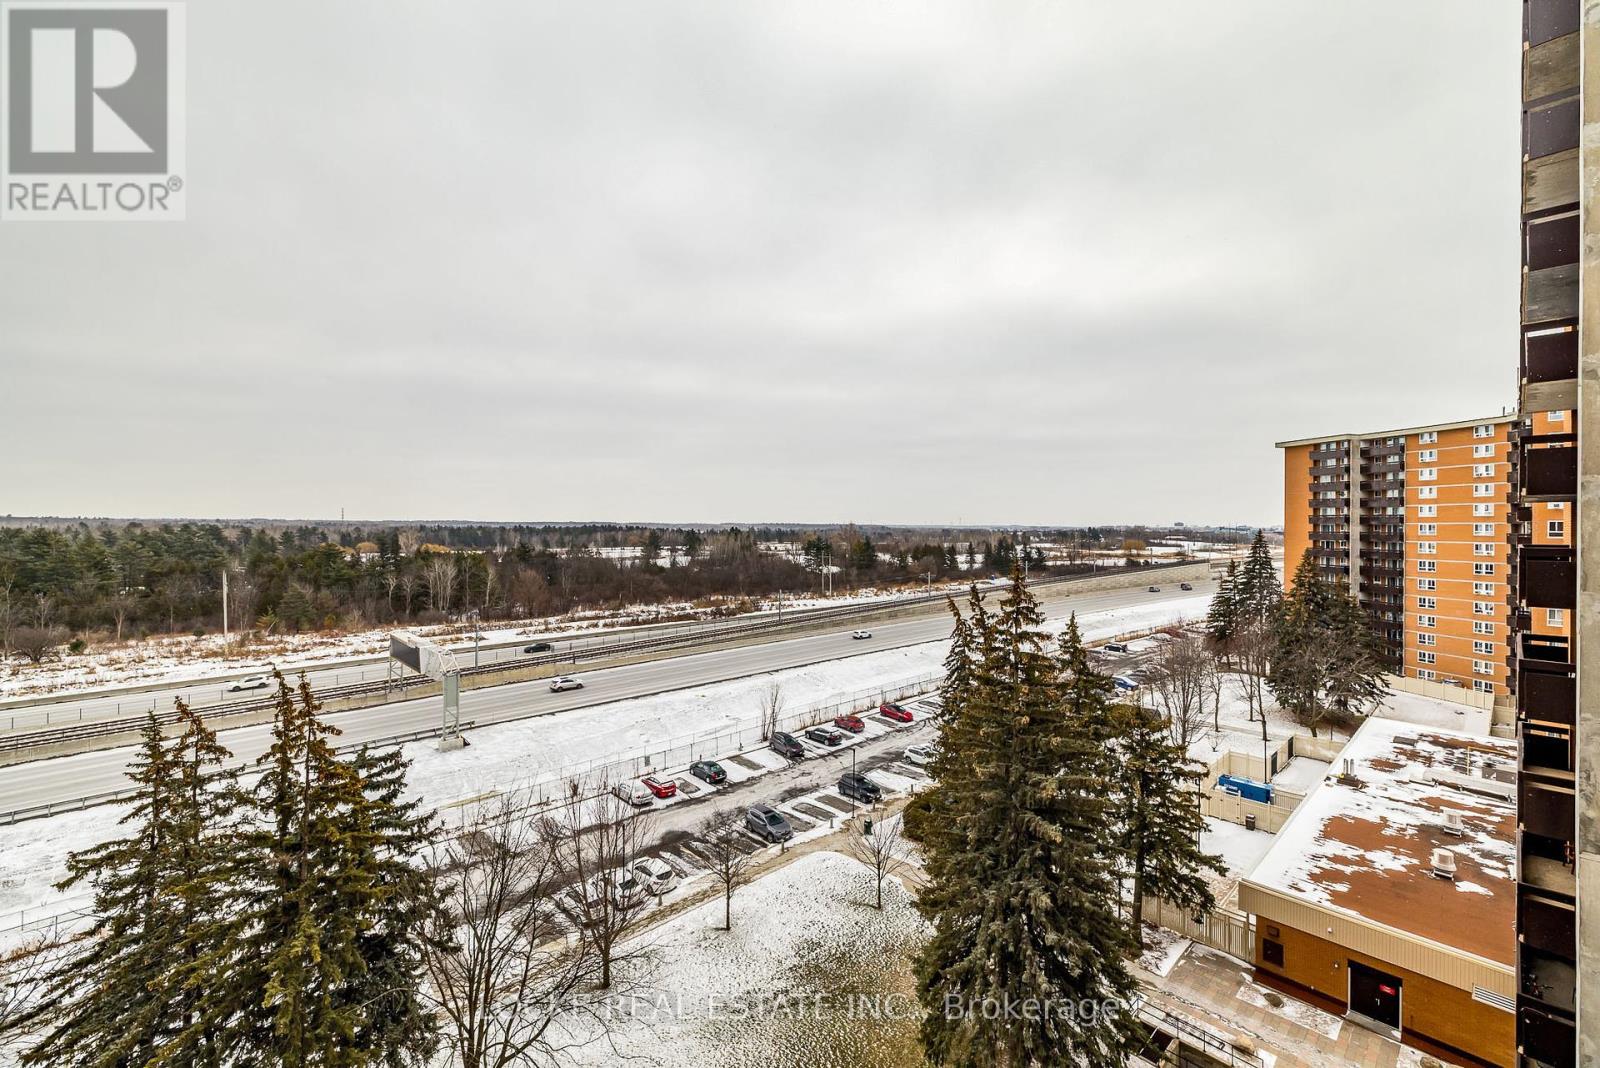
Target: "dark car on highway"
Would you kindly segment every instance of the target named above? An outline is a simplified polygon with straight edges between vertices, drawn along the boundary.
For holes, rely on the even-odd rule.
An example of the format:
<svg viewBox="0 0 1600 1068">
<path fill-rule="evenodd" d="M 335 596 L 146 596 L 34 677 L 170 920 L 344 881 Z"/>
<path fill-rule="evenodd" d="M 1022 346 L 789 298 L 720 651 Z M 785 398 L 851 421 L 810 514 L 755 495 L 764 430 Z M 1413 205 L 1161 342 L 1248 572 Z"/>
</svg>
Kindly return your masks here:
<svg viewBox="0 0 1600 1068">
<path fill-rule="evenodd" d="M 793 828 L 781 814 L 768 805 L 754 805 L 749 808 L 746 815 L 746 826 L 753 833 L 773 843 L 781 842 L 793 837 Z"/>
<path fill-rule="evenodd" d="M 727 777 L 726 771 L 718 762 L 711 760 L 700 760 L 692 764 L 689 769 L 691 774 L 709 784 L 720 784 L 726 781 Z"/>
<path fill-rule="evenodd" d="M 1147 587 L 1147 592 L 1161 592 L 1161 587 L 1155 585 L 1151 585 Z"/>
<path fill-rule="evenodd" d="M 850 772 L 839 777 L 837 789 L 841 795 L 864 803 L 873 804 L 881 800 L 883 791 L 876 783 L 863 774 Z"/>
<path fill-rule="evenodd" d="M 1192 584 L 1188 582 L 1181 582 L 1179 588 L 1183 591 L 1192 591 L 1194 588 Z"/>
<path fill-rule="evenodd" d="M 836 727 L 858 734 L 865 731 L 865 723 L 859 716 L 852 714 L 845 714 L 836 717 L 833 722 Z"/>
<path fill-rule="evenodd" d="M 801 742 L 792 735 L 784 732 L 778 732 L 773 735 L 769 744 L 774 751 L 789 759 L 802 759 L 805 754 L 805 749 Z"/>
<path fill-rule="evenodd" d="M 554 650 L 552 644 L 548 642 L 537 642 L 523 647 L 522 652 L 526 654 L 534 654 L 548 652 Z"/>
<path fill-rule="evenodd" d="M 834 728 L 825 726 L 817 726 L 809 729 L 805 732 L 805 737 L 815 742 L 831 747 L 837 746 L 842 743 L 844 736 L 842 732 Z"/>
</svg>

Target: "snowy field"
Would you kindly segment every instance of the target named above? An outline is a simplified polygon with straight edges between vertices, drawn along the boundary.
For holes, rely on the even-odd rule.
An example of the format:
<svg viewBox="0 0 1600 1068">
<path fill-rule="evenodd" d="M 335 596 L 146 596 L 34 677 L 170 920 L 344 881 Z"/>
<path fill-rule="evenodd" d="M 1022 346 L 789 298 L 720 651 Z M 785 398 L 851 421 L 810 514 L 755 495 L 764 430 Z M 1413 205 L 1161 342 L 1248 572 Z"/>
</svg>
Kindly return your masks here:
<svg viewBox="0 0 1600 1068">
<path fill-rule="evenodd" d="M 922 1063 L 916 1032 L 920 1013 L 909 961 L 927 934 L 910 895 L 895 878 L 885 882 L 883 912 L 872 909 L 873 883 L 869 869 L 843 854 L 823 851 L 803 856 L 738 891 L 734 900 L 733 930 L 722 931 L 722 901 L 715 899 L 653 928 L 628 947 L 647 954 L 624 975 L 628 990 L 610 1042 L 596 1040 L 574 1051 L 570 1060 L 577 1065 L 647 1064 L 664 1068 L 746 1068 L 751 1065 L 884 1068 L 909 1068 Z"/>
</svg>

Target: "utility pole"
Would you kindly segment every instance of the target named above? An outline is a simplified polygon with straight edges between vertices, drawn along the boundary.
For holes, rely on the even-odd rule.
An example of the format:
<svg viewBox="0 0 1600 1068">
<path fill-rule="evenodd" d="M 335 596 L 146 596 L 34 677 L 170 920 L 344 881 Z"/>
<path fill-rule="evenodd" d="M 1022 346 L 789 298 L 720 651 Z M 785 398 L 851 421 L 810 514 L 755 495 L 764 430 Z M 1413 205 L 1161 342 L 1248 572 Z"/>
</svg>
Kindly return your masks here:
<svg viewBox="0 0 1600 1068">
<path fill-rule="evenodd" d="M 225 644 L 229 639 L 229 589 L 228 566 L 225 562 L 222 571 L 222 613 Z"/>
</svg>

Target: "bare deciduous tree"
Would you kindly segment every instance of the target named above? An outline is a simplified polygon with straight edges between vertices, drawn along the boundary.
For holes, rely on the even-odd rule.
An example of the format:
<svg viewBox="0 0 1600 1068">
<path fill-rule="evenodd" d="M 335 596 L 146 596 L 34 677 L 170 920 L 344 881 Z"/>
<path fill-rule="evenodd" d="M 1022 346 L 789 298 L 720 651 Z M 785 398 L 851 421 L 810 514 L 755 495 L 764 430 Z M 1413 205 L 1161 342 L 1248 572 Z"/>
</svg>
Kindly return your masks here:
<svg viewBox="0 0 1600 1068">
<path fill-rule="evenodd" d="M 1232 649 L 1241 674 L 1241 683 L 1250 719 L 1260 718 L 1265 725 L 1265 708 L 1274 642 L 1269 623 L 1264 622 L 1251 622 L 1241 627 L 1234 637 Z"/>
<path fill-rule="evenodd" d="M 591 945 L 598 957 L 598 987 L 606 990 L 612 985 L 615 966 L 624 959 L 619 949 L 626 933 L 643 908 L 647 894 L 631 895 L 619 884 L 648 843 L 654 825 L 647 814 L 641 814 L 611 791 L 609 783 L 574 780 L 568 786 L 568 804 L 557 814 L 542 820 L 542 834 L 562 880 L 571 891 L 557 896 L 556 903 L 563 916 Z"/>
<path fill-rule="evenodd" d="M 55 651 L 65 638 L 65 633 L 57 628 L 26 626 L 13 628 L 10 639 L 12 649 L 24 656 L 32 663 L 38 664 Z"/>
<path fill-rule="evenodd" d="M 1157 653 L 1148 685 L 1159 710 L 1164 713 L 1174 743 L 1186 749 L 1203 728 L 1206 700 L 1211 690 L 1211 681 L 1218 673 L 1216 659 L 1200 637 L 1185 637 L 1166 643 Z"/>
<path fill-rule="evenodd" d="M 777 731 L 783 708 L 783 689 L 781 683 L 773 681 L 761 697 L 761 736 L 763 740 L 770 740 Z"/>
<path fill-rule="evenodd" d="M 899 873 L 905 868 L 912 845 L 902 834 L 902 820 L 897 819 L 876 824 L 870 832 L 851 837 L 847 846 L 848 854 L 868 867 L 874 880 L 876 897 L 874 907 L 881 912 L 883 905 L 883 886 L 886 879 Z"/>
<path fill-rule="evenodd" d="M 436 611 L 448 612 L 454 600 L 454 591 L 458 574 L 457 564 L 453 554 L 432 552 L 428 556 L 425 567 L 425 580 L 429 595 L 430 607 Z"/>
<path fill-rule="evenodd" d="M 41 936 L 29 939 L 0 954 L 0 1054 L 25 1044 L 30 1039 L 16 1025 L 44 991 L 53 963 L 53 957 L 66 943 L 55 938 Z M 51 1022 L 46 1019 L 35 1022 L 47 1026 Z"/>
<path fill-rule="evenodd" d="M 724 904 L 724 930 L 731 930 L 731 902 L 735 891 L 752 880 L 755 855 L 751 840 L 743 828 L 743 819 L 737 808 L 714 814 L 703 821 L 699 830 L 699 850 L 707 861 L 712 881 L 720 891 Z"/>
<path fill-rule="evenodd" d="M 462 1068 L 516 1068 L 554 1063 L 575 1028 L 565 1026 L 573 1016 L 605 1023 L 588 991 L 594 986 L 598 957 L 581 930 L 575 938 L 565 939 L 561 913 L 554 902 L 561 885 L 557 861 L 537 821 L 520 801 L 507 799 L 485 813 L 476 825 L 430 857 L 428 870 L 446 889 L 446 914 L 437 921 L 423 955 L 428 991 L 443 1022 L 444 1041 Z"/>
</svg>

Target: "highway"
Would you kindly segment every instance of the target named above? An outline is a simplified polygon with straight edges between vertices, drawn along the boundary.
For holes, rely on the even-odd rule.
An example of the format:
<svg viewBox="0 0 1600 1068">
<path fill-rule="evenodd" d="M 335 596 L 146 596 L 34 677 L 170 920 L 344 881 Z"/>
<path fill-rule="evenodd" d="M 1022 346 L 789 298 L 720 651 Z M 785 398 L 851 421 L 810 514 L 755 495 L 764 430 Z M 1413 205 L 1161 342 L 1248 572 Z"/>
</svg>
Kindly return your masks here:
<svg viewBox="0 0 1600 1068">
<path fill-rule="evenodd" d="M 687 655 L 579 674 L 585 689 L 552 695 L 543 680 L 463 691 L 460 718 L 478 725 L 547 714 L 947 638 L 951 623 L 945 615 L 872 624 L 872 639 L 851 639 L 849 621 L 837 630 L 719 651 Z M 124 788 L 124 771 L 133 749 L 126 747 L 8 766 L 0 770 L 0 813 Z M 1192 593 L 1165 586 L 1160 594 L 1142 588 L 1060 595 L 1054 589 L 1042 605 L 1048 617 L 1060 618 L 1077 611 L 1090 636 L 1116 632 L 1115 619 L 1096 626 L 1094 614 L 1139 606 L 1184 605 L 1189 618 L 1200 618 L 1213 587 L 1210 581 L 1196 581 Z M 440 720 L 440 700 L 436 697 L 404 701 L 328 716 L 343 732 L 340 744 L 384 739 L 433 726 Z M 262 724 L 223 731 L 221 738 L 238 760 L 254 760 L 270 745 L 270 726 Z"/>
</svg>

